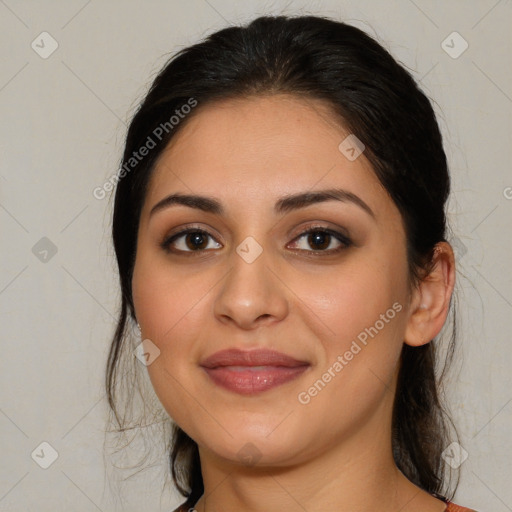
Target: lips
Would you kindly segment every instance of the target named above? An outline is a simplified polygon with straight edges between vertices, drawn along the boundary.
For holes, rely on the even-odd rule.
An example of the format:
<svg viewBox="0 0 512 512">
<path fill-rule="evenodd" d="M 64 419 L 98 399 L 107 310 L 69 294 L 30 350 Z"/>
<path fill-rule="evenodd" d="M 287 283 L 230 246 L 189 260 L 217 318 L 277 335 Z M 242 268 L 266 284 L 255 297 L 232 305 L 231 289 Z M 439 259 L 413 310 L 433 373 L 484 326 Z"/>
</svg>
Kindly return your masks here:
<svg viewBox="0 0 512 512">
<path fill-rule="evenodd" d="M 305 361 L 301 361 L 282 353 L 276 351 L 263 349 L 248 351 L 244 351 L 237 349 L 228 349 L 213 354 L 204 360 L 200 365 L 206 368 L 211 368 L 231 366 L 261 366 L 286 367 L 291 368 L 309 364 Z"/>
<path fill-rule="evenodd" d="M 215 353 L 201 362 L 201 366 L 215 384 L 229 390 L 240 394 L 249 395 L 263 392 L 290 381 L 298 377 L 309 368 L 310 364 L 274 350 L 261 349 L 249 351 L 244 351 L 237 349 L 229 349 Z"/>
</svg>

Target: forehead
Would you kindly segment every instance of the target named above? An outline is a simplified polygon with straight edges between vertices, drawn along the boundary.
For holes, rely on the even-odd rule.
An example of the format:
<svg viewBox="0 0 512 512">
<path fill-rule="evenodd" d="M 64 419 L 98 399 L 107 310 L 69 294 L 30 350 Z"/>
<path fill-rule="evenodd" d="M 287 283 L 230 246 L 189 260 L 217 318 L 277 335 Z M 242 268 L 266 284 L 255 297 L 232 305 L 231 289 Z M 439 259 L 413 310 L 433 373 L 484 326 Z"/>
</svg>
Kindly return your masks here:
<svg viewBox="0 0 512 512">
<path fill-rule="evenodd" d="M 367 201 L 375 203 L 390 200 L 363 154 L 352 162 L 340 151 L 339 144 L 350 134 L 339 122 L 326 103 L 320 100 L 303 99 L 288 95 L 275 95 L 266 97 L 255 97 L 217 102 L 197 108 L 158 159 L 149 186 L 146 203 L 153 204 L 170 192 L 177 191 L 215 196 L 227 202 L 239 202 L 241 206 L 247 206 L 247 201 L 272 201 L 279 196 L 321 188 L 342 187 L 362 196 L 373 197 Z"/>
</svg>

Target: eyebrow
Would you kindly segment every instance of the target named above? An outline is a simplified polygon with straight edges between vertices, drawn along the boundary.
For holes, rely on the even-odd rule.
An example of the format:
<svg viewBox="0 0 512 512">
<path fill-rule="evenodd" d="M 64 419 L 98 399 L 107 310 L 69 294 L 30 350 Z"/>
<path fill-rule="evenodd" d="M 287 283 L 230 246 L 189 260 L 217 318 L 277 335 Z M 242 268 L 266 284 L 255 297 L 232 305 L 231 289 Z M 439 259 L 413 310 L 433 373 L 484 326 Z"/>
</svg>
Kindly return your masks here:
<svg viewBox="0 0 512 512">
<path fill-rule="evenodd" d="M 312 192 L 307 192 L 288 195 L 279 199 L 275 204 L 274 210 L 277 214 L 281 214 L 306 207 L 314 204 L 332 200 L 355 204 L 367 213 L 374 219 L 376 218 L 374 213 L 367 203 L 354 193 L 343 189 L 326 189 Z M 168 208 L 174 205 L 181 205 L 218 215 L 223 215 L 225 211 L 222 205 L 217 199 L 210 197 L 198 195 L 175 193 L 166 197 L 153 206 L 149 215 L 150 217 L 157 212 Z"/>
</svg>

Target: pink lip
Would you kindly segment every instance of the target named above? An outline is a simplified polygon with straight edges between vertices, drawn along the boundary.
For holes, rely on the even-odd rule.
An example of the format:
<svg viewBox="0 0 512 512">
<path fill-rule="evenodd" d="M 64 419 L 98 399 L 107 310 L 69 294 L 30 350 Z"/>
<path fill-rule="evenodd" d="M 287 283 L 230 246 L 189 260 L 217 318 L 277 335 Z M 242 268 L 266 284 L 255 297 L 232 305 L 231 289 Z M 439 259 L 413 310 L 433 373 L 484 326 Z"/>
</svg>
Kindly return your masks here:
<svg viewBox="0 0 512 512">
<path fill-rule="evenodd" d="M 245 351 L 234 349 L 228 349 L 216 353 L 204 360 L 201 365 L 210 378 L 218 385 L 240 394 L 249 395 L 265 391 L 290 381 L 298 377 L 310 366 L 308 362 L 298 360 L 290 356 L 275 351 L 264 349 Z"/>
</svg>

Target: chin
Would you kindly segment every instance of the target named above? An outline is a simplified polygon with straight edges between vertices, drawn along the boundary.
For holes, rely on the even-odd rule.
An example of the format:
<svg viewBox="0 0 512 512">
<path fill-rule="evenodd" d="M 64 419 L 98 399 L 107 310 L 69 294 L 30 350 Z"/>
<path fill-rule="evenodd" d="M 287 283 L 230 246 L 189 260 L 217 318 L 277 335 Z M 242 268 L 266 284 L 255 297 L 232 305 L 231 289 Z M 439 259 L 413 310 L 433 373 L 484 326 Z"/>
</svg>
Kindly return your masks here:
<svg viewBox="0 0 512 512">
<path fill-rule="evenodd" d="M 305 451 L 303 429 L 296 428 L 291 422 L 286 424 L 285 428 L 279 423 L 283 421 L 282 415 L 277 418 L 255 418 L 251 415 L 236 421 L 232 420 L 223 424 L 226 430 L 219 428 L 215 431 L 198 429 L 197 435 L 191 434 L 198 444 L 216 456 L 228 462 L 250 467 L 266 466 L 281 467 L 299 462 L 300 454 Z"/>
</svg>

